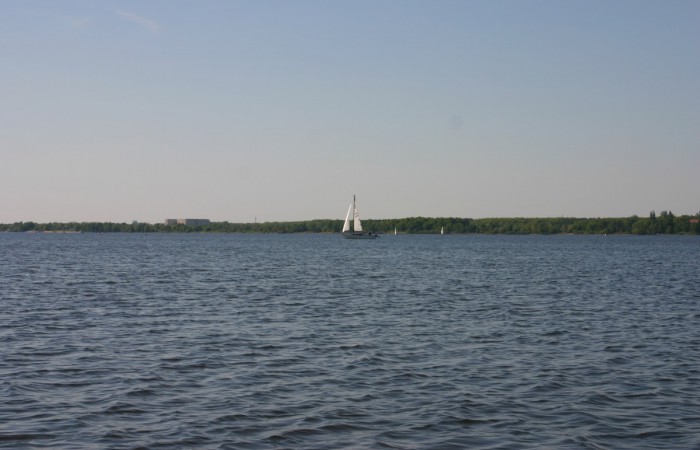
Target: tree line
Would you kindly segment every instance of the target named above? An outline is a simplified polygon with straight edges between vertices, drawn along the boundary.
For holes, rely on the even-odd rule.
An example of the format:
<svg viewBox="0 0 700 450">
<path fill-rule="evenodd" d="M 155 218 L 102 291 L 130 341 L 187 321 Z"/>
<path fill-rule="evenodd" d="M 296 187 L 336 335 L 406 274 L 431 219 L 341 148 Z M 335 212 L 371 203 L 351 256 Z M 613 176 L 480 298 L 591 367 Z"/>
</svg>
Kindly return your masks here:
<svg viewBox="0 0 700 450">
<path fill-rule="evenodd" d="M 648 217 L 604 218 L 488 218 L 479 219 L 415 217 L 396 219 L 363 219 L 363 228 L 367 231 L 382 233 L 393 233 L 396 229 L 399 233 L 416 234 L 433 234 L 442 232 L 456 234 L 474 233 L 491 234 L 627 234 L 644 235 L 667 234 L 700 234 L 700 213 L 693 216 L 685 215 L 676 216 L 670 211 L 662 211 L 658 216 L 653 210 Z M 341 231 L 343 220 L 323 219 L 316 220 L 279 222 L 247 223 L 214 222 L 200 226 L 153 224 L 137 222 L 131 223 L 94 222 L 45 223 L 21 222 L 9 224 L 0 224 L 0 231 L 17 232 L 81 232 L 104 233 L 118 232 L 131 233 L 183 233 L 200 232 L 223 233 L 331 233 Z"/>
</svg>

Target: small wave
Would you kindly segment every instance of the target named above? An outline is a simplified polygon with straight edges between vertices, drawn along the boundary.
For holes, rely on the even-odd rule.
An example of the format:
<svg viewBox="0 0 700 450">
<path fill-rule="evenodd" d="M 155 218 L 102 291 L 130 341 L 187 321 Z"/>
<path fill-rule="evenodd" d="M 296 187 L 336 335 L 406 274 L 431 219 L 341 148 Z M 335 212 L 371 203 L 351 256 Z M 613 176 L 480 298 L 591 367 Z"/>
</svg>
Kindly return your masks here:
<svg viewBox="0 0 700 450">
<path fill-rule="evenodd" d="M 553 336 L 561 336 L 567 334 L 567 331 L 563 330 L 551 330 L 553 331 L 549 331 L 542 334 L 542 336 L 550 337 Z"/>
<path fill-rule="evenodd" d="M 220 416 L 214 419 L 213 418 L 213 423 L 218 424 L 222 424 L 232 422 L 237 422 L 251 419 L 250 415 L 244 414 L 225 414 L 227 415 Z"/>
<path fill-rule="evenodd" d="M 334 433 L 338 433 L 358 431 L 366 430 L 369 428 L 364 426 L 347 423 L 341 422 L 343 423 L 338 423 L 321 426 L 319 429 L 323 431 Z"/>
<path fill-rule="evenodd" d="M 623 346 L 617 345 L 607 345 L 603 350 L 603 351 L 608 352 L 617 353 L 625 351 L 625 349 Z"/>
<path fill-rule="evenodd" d="M 620 403 L 621 400 L 612 395 L 607 395 L 609 394 L 599 392 L 595 392 L 587 395 L 581 403 L 596 405 L 603 405 L 605 406 Z"/>
<path fill-rule="evenodd" d="M 653 438 L 662 439 L 672 439 L 681 438 L 685 435 L 682 433 L 677 431 L 667 430 L 651 430 L 638 433 L 633 437 L 640 439 L 649 439 Z"/>
<path fill-rule="evenodd" d="M 550 381 L 538 384 L 532 387 L 529 391 L 533 393 L 541 393 L 546 394 L 555 391 L 567 388 L 569 387 L 566 384 L 558 381 Z"/>
<path fill-rule="evenodd" d="M 628 364 L 634 360 L 628 356 L 616 356 L 605 360 L 606 364 L 618 366 L 619 365 L 624 365 Z"/>
<path fill-rule="evenodd" d="M 153 396 L 157 395 L 156 391 L 146 388 L 137 388 L 125 393 L 129 397 L 136 397 L 136 398 Z"/>
<path fill-rule="evenodd" d="M 56 436 L 49 434 L 38 434 L 28 433 L 8 434 L 0 432 L 0 442 L 19 442 L 37 440 L 54 439 Z"/>
<path fill-rule="evenodd" d="M 356 402 L 366 402 L 375 400 L 379 398 L 378 396 L 371 394 L 366 394 L 359 397 L 354 397 L 348 398 L 349 401 Z"/>
<path fill-rule="evenodd" d="M 466 418 L 462 418 L 457 421 L 460 425 L 470 426 L 486 424 L 495 422 L 495 420 L 491 419 L 482 419 Z"/>
<path fill-rule="evenodd" d="M 360 343 L 355 343 L 353 344 L 344 344 L 339 346 L 338 348 L 342 350 L 348 350 L 361 349 L 366 347 L 362 344 Z"/>
<path fill-rule="evenodd" d="M 306 428 L 300 428 L 296 429 L 293 429 L 270 435 L 268 439 L 275 441 L 281 441 L 288 440 L 295 441 L 301 437 L 306 437 L 317 434 L 321 433 L 318 429 Z"/>
<path fill-rule="evenodd" d="M 110 415 L 113 414 L 143 414 L 148 412 L 130 403 L 118 402 L 106 408 L 102 413 Z"/>
</svg>

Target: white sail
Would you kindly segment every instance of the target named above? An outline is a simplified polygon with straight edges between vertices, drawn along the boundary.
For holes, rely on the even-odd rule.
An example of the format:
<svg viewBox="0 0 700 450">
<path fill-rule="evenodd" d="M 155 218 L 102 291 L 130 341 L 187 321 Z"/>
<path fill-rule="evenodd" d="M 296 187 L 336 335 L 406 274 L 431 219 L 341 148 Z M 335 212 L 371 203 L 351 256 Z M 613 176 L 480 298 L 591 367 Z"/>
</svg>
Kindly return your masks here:
<svg viewBox="0 0 700 450">
<path fill-rule="evenodd" d="M 343 232 L 349 231 L 350 229 L 350 216 L 353 209 L 353 204 L 351 204 L 347 213 L 342 231 Z"/>
<path fill-rule="evenodd" d="M 359 211 L 356 204 L 355 196 L 353 196 L 353 200 L 346 216 L 342 232 L 342 236 L 347 239 L 375 239 L 379 237 L 377 233 L 364 233 L 363 230 L 359 215 Z M 352 213 L 352 220 L 353 224 L 351 226 L 350 219 Z"/>
<path fill-rule="evenodd" d="M 359 211 L 355 203 L 355 198 L 353 198 L 354 218 L 353 224 L 354 232 L 363 232 L 362 227 L 359 215 Z"/>
</svg>

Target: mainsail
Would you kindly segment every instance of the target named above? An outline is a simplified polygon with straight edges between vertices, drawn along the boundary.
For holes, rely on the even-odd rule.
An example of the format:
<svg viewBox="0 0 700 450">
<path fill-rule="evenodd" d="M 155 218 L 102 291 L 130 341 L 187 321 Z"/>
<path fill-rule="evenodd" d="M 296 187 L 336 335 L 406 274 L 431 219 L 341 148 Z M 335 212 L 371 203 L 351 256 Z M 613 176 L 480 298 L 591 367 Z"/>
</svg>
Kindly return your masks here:
<svg viewBox="0 0 700 450">
<path fill-rule="evenodd" d="M 355 201 L 355 197 L 353 195 L 354 222 L 353 220 L 354 233 L 355 232 L 361 232 L 363 231 L 359 215 L 359 211 L 356 205 Z"/>
</svg>

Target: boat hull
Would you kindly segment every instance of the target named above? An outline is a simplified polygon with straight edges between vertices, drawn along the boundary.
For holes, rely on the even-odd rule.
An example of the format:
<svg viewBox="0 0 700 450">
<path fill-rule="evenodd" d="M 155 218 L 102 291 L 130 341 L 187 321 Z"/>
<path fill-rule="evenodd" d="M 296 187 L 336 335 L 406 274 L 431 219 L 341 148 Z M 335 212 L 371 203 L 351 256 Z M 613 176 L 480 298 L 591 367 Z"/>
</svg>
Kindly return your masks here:
<svg viewBox="0 0 700 450">
<path fill-rule="evenodd" d="M 378 238 L 378 234 L 366 233 L 344 232 L 342 234 L 345 239 L 374 239 Z"/>
</svg>

